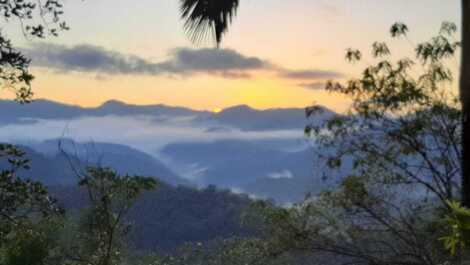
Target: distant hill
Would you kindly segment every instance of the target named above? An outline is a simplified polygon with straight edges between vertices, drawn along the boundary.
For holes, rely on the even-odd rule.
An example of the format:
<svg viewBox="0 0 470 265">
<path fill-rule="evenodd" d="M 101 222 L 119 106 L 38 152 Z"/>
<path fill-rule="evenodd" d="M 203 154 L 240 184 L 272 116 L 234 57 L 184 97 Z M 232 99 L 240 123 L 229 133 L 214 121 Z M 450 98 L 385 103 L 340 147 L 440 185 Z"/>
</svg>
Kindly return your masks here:
<svg viewBox="0 0 470 265">
<path fill-rule="evenodd" d="M 252 108 L 246 105 L 241 105 L 224 109 L 210 118 L 219 123 L 226 124 L 244 130 L 263 130 L 296 129 L 302 130 L 307 123 L 305 111 L 303 108 L 293 108 L 258 110 Z M 333 112 L 326 109 L 320 118 L 324 118 L 332 116 Z"/>
<path fill-rule="evenodd" d="M 334 183 L 335 179 L 323 180 L 313 151 L 309 149 L 292 152 L 271 148 L 263 142 L 254 142 L 230 140 L 200 143 L 181 143 L 168 145 L 162 152 L 168 159 L 164 163 L 152 156 L 127 146 L 107 143 L 78 143 L 69 139 L 61 140 L 61 148 L 69 155 L 65 156 L 59 150 L 59 140 L 51 140 L 35 143 L 30 143 L 28 147 L 22 147 L 31 161 L 32 170 L 21 172 L 21 175 L 41 181 L 48 185 L 74 186 L 77 180 L 72 167 L 82 170 L 87 166 L 97 165 L 110 167 L 122 174 L 149 176 L 155 177 L 174 186 L 180 185 L 204 187 L 210 185 L 214 185 L 232 190 L 238 193 L 245 193 L 258 198 L 273 199 L 280 203 L 294 202 L 302 200 L 307 193 L 315 193 Z"/>
<path fill-rule="evenodd" d="M 201 112 L 179 107 L 172 107 L 160 104 L 158 105 L 133 105 L 113 100 L 104 103 L 100 106 L 95 108 L 86 108 L 74 105 L 70 105 L 47 100 L 40 99 L 28 104 L 21 105 L 13 101 L 5 100 L 0 100 L 0 122 L 4 124 L 7 123 L 22 123 L 26 120 L 37 119 L 42 119 L 57 120 L 78 118 L 82 117 L 116 115 L 124 115 L 128 116 L 139 115 L 160 116 L 164 115 L 173 116 L 180 116 L 200 114 L 200 116 L 209 112 Z"/>
<path fill-rule="evenodd" d="M 319 172 L 314 170 L 319 166 L 315 162 L 315 155 L 310 148 L 302 151 L 290 152 L 268 148 L 262 144 L 244 141 L 227 140 L 204 143 L 184 143 L 172 144 L 163 149 L 163 154 L 171 158 L 176 167 L 185 167 L 192 168 L 194 176 L 190 176 L 191 170 L 187 171 L 188 176 L 201 185 L 213 184 L 222 187 L 238 189 L 243 192 L 257 196 L 274 199 L 279 202 L 291 202 L 301 200 L 308 192 L 317 192 L 321 189 L 331 184 L 323 181 Z"/>
<path fill-rule="evenodd" d="M 47 185 L 75 185 L 76 181 L 73 172 L 68 163 L 65 159 L 57 159 L 56 157 L 43 155 L 28 147 L 22 146 L 18 147 L 27 154 L 22 158 L 29 159 L 30 170 L 19 170 L 19 176 L 41 182 Z M 2 169 L 9 168 L 9 164 L 2 158 L 0 161 L 0 170 Z"/>
<path fill-rule="evenodd" d="M 83 115 L 83 109 L 78 106 L 63 104 L 46 100 L 37 100 L 29 104 L 18 104 L 17 102 L 6 100 L 0 100 L 0 122 L 4 125 L 8 123 L 20 123 L 27 122 L 24 120 L 35 119 L 69 119 Z"/>
<path fill-rule="evenodd" d="M 201 190 L 180 186 L 175 187 L 162 183 L 156 191 L 146 192 L 129 214 L 129 220 L 133 225 L 131 237 L 131 246 L 141 251 L 159 249 L 165 251 L 171 251 L 185 243 L 192 242 L 207 242 L 215 239 L 253 235 L 255 229 L 241 225 L 243 213 L 249 209 L 251 201 L 247 196 L 237 195 L 225 190 L 218 190 L 212 187 Z M 83 208 L 88 204 L 84 191 L 73 187 L 56 187 L 50 187 L 50 191 L 66 209 L 71 210 Z"/>
<path fill-rule="evenodd" d="M 27 152 L 26 157 L 31 160 L 31 170 L 20 173 L 24 176 L 34 178 L 43 182 L 49 185 L 68 185 L 75 184 L 76 178 L 71 166 L 81 169 L 86 167 L 95 165 L 110 167 L 122 174 L 138 175 L 155 177 L 167 183 L 174 185 L 191 185 L 188 181 L 180 177 L 174 173 L 161 162 L 155 158 L 147 154 L 127 146 L 107 143 L 77 143 L 71 140 L 63 140 L 62 147 L 67 156 L 60 152 L 59 147 L 59 140 L 51 140 L 29 145 L 31 146 L 21 148 Z"/>
<path fill-rule="evenodd" d="M 9 124 L 32 122 L 39 119 L 54 120 L 67 120 L 85 117 L 100 117 L 112 115 L 119 116 L 136 116 L 141 115 L 153 117 L 157 120 L 163 118 L 189 116 L 194 117 L 195 123 L 212 124 L 214 128 L 221 130 L 226 126 L 246 131 L 303 129 L 307 123 L 304 108 L 267 109 L 265 110 L 257 110 L 245 105 L 236 106 L 225 109 L 218 113 L 214 113 L 205 111 L 199 111 L 181 107 L 174 107 L 161 104 L 153 105 L 133 105 L 114 100 L 108 101 L 95 108 L 87 108 L 55 102 L 47 100 L 37 100 L 29 104 L 21 105 L 15 102 L 6 100 L 0 100 L 0 123 L 4 125 Z M 316 119 L 323 119 L 335 113 L 325 108 L 324 113 Z"/>
</svg>

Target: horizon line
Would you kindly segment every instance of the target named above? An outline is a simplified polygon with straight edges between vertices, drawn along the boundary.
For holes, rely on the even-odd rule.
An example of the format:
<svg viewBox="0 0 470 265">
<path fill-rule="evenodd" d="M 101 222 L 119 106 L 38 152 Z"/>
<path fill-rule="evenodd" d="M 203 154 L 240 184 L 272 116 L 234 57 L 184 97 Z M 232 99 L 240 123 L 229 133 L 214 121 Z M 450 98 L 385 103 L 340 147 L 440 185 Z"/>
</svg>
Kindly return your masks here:
<svg viewBox="0 0 470 265">
<path fill-rule="evenodd" d="M 34 98 L 31 103 L 25 103 L 28 104 L 34 104 L 35 101 L 44 101 L 64 105 L 82 108 L 83 109 L 96 109 L 105 106 L 106 104 L 115 103 L 129 106 L 146 107 L 155 107 L 157 106 L 173 108 L 182 108 L 187 109 L 193 111 L 205 112 L 218 113 L 226 110 L 235 108 L 240 107 L 246 107 L 253 110 L 257 111 L 280 110 L 287 110 L 291 109 L 300 110 L 304 110 L 309 106 L 301 107 L 279 107 L 259 108 L 253 107 L 248 104 L 242 103 L 221 108 L 211 109 L 198 109 L 187 106 L 176 105 L 172 105 L 163 103 L 145 104 L 139 104 L 126 102 L 122 100 L 116 99 L 112 99 L 106 100 L 99 104 L 94 106 L 86 106 L 79 104 L 72 103 L 55 100 L 51 99 L 43 98 Z M 12 99 L 1 98 L 0 101 L 16 102 Z M 334 111 L 329 108 L 323 105 L 317 104 L 327 110 Z"/>
</svg>

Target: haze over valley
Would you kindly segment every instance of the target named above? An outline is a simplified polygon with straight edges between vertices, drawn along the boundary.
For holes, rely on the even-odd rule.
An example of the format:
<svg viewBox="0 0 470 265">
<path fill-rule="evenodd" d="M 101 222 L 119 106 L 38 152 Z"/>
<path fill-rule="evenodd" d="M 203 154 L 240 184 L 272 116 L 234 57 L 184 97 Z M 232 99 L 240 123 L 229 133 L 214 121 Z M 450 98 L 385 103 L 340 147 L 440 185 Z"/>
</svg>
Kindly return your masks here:
<svg viewBox="0 0 470 265">
<path fill-rule="evenodd" d="M 75 179 L 67 160 L 61 157 L 61 151 L 77 158 L 83 166 L 97 164 L 108 166 L 124 173 L 157 177 L 172 185 L 184 184 L 188 186 L 203 187 L 210 185 L 231 189 L 235 193 L 245 193 L 254 198 L 274 199 L 280 203 L 291 203 L 301 200 L 308 192 L 317 192 L 328 184 L 321 179 L 321 173 L 314 174 L 315 170 L 313 160 L 315 156 L 312 142 L 303 135 L 303 129 L 310 121 L 306 117 L 304 108 L 256 110 L 245 105 L 230 107 L 217 112 L 197 111 L 187 108 L 158 105 L 137 106 L 117 101 L 109 101 L 96 108 L 86 108 L 44 100 L 37 100 L 30 104 L 22 106 L 10 101 L 0 101 L 1 141 L 17 143 L 26 146 L 33 161 L 32 168 L 35 173 L 42 172 L 41 176 L 49 176 L 43 180 L 50 185 L 61 184 L 74 185 Z M 321 116 L 315 117 L 319 121 L 330 117 L 335 113 L 326 109 Z M 46 168 L 56 160 L 63 162 L 50 168 Z"/>
</svg>

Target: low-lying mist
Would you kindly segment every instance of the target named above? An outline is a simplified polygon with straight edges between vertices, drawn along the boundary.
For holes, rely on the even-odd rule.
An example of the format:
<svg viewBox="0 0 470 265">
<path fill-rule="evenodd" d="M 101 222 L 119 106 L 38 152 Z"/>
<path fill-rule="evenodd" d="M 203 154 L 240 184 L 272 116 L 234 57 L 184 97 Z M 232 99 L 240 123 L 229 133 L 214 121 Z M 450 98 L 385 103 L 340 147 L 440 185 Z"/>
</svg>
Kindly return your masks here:
<svg viewBox="0 0 470 265">
<path fill-rule="evenodd" d="M 275 145 L 282 148 L 291 149 L 301 148 L 305 143 L 305 139 L 301 130 L 288 129 L 282 130 L 244 131 L 238 128 L 216 125 L 206 122 L 202 122 L 193 117 L 180 117 L 172 118 L 166 117 L 134 116 L 106 116 L 102 117 L 85 117 L 68 120 L 37 120 L 28 123 L 0 126 L 0 140 L 6 142 L 16 142 L 23 143 L 43 141 L 54 138 L 69 138 L 81 142 L 87 142 L 91 141 L 117 143 L 130 146 L 153 155 L 158 155 L 159 151 L 167 145 L 172 143 L 191 142 L 207 142 L 223 140 L 264 141 L 268 144 Z"/>
</svg>

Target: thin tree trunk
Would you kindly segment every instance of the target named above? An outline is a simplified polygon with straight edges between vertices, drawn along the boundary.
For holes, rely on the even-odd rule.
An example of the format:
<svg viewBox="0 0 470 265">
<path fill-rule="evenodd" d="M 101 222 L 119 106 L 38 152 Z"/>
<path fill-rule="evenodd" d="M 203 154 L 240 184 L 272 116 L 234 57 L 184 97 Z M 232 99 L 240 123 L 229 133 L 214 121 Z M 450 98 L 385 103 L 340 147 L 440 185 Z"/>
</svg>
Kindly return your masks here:
<svg viewBox="0 0 470 265">
<path fill-rule="evenodd" d="M 462 126 L 462 200 L 462 205 L 470 209 L 470 0 L 462 0 L 462 50 L 461 65 L 460 88 L 460 97 L 463 109 Z"/>
</svg>

